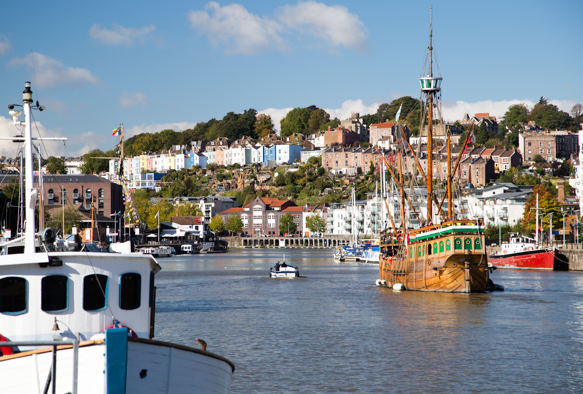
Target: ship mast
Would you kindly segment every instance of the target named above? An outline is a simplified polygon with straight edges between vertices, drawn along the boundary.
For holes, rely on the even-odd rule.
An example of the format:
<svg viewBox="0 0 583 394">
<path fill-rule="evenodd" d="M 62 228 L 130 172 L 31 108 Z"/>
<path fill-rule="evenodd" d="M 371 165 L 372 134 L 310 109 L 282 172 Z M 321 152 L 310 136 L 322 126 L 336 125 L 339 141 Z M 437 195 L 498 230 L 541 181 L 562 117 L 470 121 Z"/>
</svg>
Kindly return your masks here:
<svg viewBox="0 0 583 394">
<path fill-rule="evenodd" d="M 426 62 L 425 62 L 428 67 L 427 73 L 423 70 L 420 80 L 422 101 L 425 101 L 428 114 L 427 139 L 427 176 L 426 180 L 427 192 L 427 220 L 433 222 L 433 203 L 434 199 L 432 179 L 433 175 L 433 159 L 432 155 L 433 151 L 433 132 L 432 128 L 433 124 L 433 112 L 434 102 L 438 101 L 437 96 L 441 89 L 441 83 L 442 79 L 440 75 L 433 77 L 433 57 L 432 34 L 432 8 L 431 6 L 430 21 L 430 38 L 427 55 Z"/>
</svg>

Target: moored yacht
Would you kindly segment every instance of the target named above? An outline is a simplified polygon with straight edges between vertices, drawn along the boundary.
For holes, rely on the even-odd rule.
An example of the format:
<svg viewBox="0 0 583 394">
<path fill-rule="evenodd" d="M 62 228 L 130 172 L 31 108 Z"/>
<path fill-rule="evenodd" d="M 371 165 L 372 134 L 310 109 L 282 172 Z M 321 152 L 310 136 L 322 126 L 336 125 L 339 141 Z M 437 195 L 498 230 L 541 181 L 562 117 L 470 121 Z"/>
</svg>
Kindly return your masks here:
<svg viewBox="0 0 583 394">
<path fill-rule="evenodd" d="M 0 333 L 4 339 L 0 361 L 0 379 L 3 392 L 19 393 L 46 392 L 52 387 L 52 392 L 91 393 L 229 393 L 234 366 L 227 358 L 196 348 L 154 340 L 154 324 L 156 295 L 155 276 L 162 268 L 151 254 L 142 254 L 56 251 L 54 232 L 49 229 L 37 233 L 35 229 L 35 206 L 36 194 L 32 174 L 32 141 L 30 115 L 32 101 L 31 85 L 27 81 L 23 101 L 25 122 L 18 121 L 21 111 L 11 111 L 16 126 L 24 126 L 24 135 L 17 139 L 25 142 L 26 231 L 24 236 L 0 244 Z"/>
</svg>

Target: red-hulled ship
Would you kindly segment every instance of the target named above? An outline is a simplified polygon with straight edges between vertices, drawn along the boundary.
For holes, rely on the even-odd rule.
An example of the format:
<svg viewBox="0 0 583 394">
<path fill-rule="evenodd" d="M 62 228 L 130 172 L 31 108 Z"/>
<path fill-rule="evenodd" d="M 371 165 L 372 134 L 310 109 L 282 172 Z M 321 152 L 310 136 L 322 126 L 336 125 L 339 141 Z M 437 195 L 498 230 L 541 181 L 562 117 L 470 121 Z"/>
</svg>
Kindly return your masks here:
<svg viewBox="0 0 583 394">
<path fill-rule="evenodd" d="M 498 268 L 523 269 L 556 270 L 569 270 L 568 258 L 553 247 L 549 248 L 545 248 L 538 246 L 535 240 L 531 238 L 523 236 L 515 236 L 510 238 L 510 243 L 501 245 L 501 251 L 497 254 L 489 256 L 490 263 Z"/>
</svg>

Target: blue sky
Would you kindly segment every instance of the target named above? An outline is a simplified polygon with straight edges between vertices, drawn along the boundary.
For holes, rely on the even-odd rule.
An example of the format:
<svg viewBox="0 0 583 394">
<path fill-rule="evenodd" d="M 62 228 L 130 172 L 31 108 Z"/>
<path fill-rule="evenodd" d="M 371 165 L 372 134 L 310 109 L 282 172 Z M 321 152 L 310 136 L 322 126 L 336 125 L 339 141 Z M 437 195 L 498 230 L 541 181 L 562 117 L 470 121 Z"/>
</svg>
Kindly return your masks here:
<svg viewBox="0 0 583 394">
<path fill-rule="evenodd" d="M 354 111 L 363 114 L 375 111 L 379 104 L 406 95 L 419 97 L 418 81 L 428 42 L 430 1 L 249 1 L 229 2 L 144 0 L 140 2 L 44 2 L 34 1 L 4 17 L 0 29 L 0 103 L 19 103 L 25 80 L 32 81 L 35 98 L 48 109 L 34 115 L 43 136 L 68 136 L 67 149 L 56 143 L 46 144 L 49 155 L 75 156 L 96 148 L 107 150 L 116 146 L 110 131 L 123 122 L 127 136 L 170 128 L 178 131 L 213 118 L 221 119 L 227 112 L 241 112 L 249 108 L 272 115 L 276 124 L 291 108 L 315 105 L 328 111 L 333 117 L 346 118 Z M 523 102 L 531 106 L 543 95 L 567 112 L 575 103 L 583 103 L 583 50 L 582 0 L 538 1 L 491 1 L 433 1 L 434 46 L 443 81 L 443 110 L 446 120 L 457 120 L 465 113 L 488 112 L 501 118 L 510 104 Z M 7 111 L 0 115 L 0 136 L 17 134 Z M 16 148 L 12 143 L 1 142 L 0 154 L 14 156 Z"/>
</svg>

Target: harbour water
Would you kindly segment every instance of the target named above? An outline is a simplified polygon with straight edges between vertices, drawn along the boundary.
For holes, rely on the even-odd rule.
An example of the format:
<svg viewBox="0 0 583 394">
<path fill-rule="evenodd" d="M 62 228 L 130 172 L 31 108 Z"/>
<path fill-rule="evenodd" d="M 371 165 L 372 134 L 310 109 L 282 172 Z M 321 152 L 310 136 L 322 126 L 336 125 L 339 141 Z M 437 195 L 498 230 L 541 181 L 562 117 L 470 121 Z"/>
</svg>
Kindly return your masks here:
<svg viewBox="0 0 583 394">
<path fill-rule="evenodd" d="M 164 269 L 157 275 L 158 298 L 156 304 L 156 338 L 197 347 L 196 336 L 208 342 L 208 350 L 227 357 L 236 364 L 232 393 L 488 393 L 583 393 L 583 273 L 498 270 L 492 276 L 494 281 L 506 287 L 506 291 L 482 294 L 441 294 L 393 291 L 375 286 L 379 266 L 356 263 L 336 263 L 332 258 L 332 250 L 240 249 L 225 254 L 181 256 L 158 260 Z M 284 252 L 288 264 L 298 265 L 303 279 L 268 279 L 269 266 L 281 259 Z"/>
</svg>

